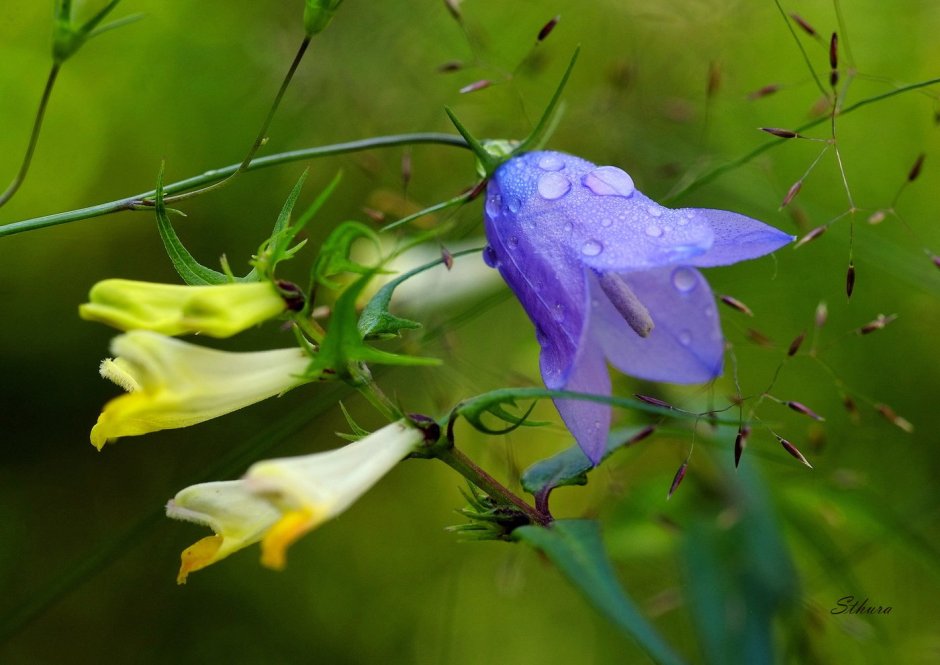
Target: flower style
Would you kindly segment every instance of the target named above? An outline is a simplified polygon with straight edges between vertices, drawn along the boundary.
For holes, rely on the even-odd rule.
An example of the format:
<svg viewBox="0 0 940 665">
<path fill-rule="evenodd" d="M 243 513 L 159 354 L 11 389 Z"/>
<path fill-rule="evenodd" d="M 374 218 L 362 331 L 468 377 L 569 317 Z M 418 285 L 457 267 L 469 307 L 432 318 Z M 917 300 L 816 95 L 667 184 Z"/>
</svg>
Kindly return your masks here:
<svg viewBox="0 0 940 665">
<path fill-rule="evenodd" d="M 215 534 L 197 542 L 182 553 L 178 583 L 184 583 L 188 574 L 212 564 L 249 545 L 261 541 L 263 565 L 279 570 L 286 564 L 286 549 L 301 536 L 344 511 L 398 463 L 424 443 L 424 433 L 403 420 L 391 424 L 355 442 L 335 450 L 297 457 L 268 460 L 254 464 L 241 480 L 207 483 L 192 486 L 181 491 L 167 505 L 167 516 L 209 526 Z"/>
<path fill-rule="evenodd" d="M 793 237 L 746 216 L 726 211 L 692 208 L 672 210 L 659 205 L 635 189 L 631 176 L 615 166 L 598 166 L 579 158 L 559 152 L 531 152 L 508 160 L 497 169 L 488 186 L 484 217 L 488 246 L 483 255 L 489 265 L 498 269 L 533 322 L 541 348 L 540 365 L 546 388 L 610 395 L 611 385 L 604 358 L 624 373 L 650 380 L 678 383 L 706 382 L 722 372 L 723 339 L 710 286 L 696 268 L 726 265 L 765 255 L 792 241 Z M 556 398 L 558 412 L 588 457 L 597 464 L 603 451 L 611 419 L 610 407 L 600 403 Z"/>
<path fill-rule="evenodd" d="M 110 440 L 123 436 L 134 436 L 164 429 L 184 427 L 217 417 L 286 391 L 305 382 L 303 375 L 310 359 L 298 348 L 243 353 L 227 352 L 204 348 L 149 331 L 131 331 L 112 340 L 111 351 L 117 357 L 101 362 L 100 374 L 129 392 L 110 401 L 104 408 L 91 432 L 91 441 L 99 450 Z"/>
<path fill-rule="evenodd" d="M 109 279 L 96 283 L 89 295 L 90 302 L 80 306 L 79 313 L 83 319 L 102 322 L 122 330 L 144 329 L 172 336 L 190 333 L 202 333 L 219 338 L 229 337 L 279 314 L 289 306 L 272 282 L 243 282 L 206 286 L 195 286 L 163 284 L 117 279 Z"/>
</svg>

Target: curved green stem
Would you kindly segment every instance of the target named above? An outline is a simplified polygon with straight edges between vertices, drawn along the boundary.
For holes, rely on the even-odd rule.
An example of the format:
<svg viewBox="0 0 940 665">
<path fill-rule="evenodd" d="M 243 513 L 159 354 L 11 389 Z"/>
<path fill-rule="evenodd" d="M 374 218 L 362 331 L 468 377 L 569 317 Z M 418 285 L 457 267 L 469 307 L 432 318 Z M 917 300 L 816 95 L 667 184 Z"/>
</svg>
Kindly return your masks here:
<svg viewBox="0 0 940 665">
<path fill-rule="evenodd" d="M 436 144 L 467 148 L 466 142 L 458 135 L 429 132 L 383 136 L 329 145 L 284 152 L 253 159 L 245 170 L 250 171 L 292 162 L 371 149 L 418 144 Z M 9 223 L 0 227 L 0 237 L 129 210 L 150 209 L 157 190 L 152 190 L 137 195 L 85 208 Z M 166 185 L 163 190 L 167 195 L 185 191 L 226 178 L 237 170 L 241 164 L 233 164 L 221 168 L 208 171 L 200 175 Z"/>
<path fill-rule="evenodd" d="M 30 166 L 43 122 L 46 109 L 56 80 L 60 69 L 60 63 L 54 63 L 50 69 L 34 122 L 26 151 L 19 171 L 5 191 L 0 196 L 0 207 L 7 203 L 14 195 L 24 181 Z"/>
<path fill-rule="evenodd" d="M 203 188 L 169 197 L 164 200 L 165 203 L 172 203 L 193 197 L 222 187 L 239 174 L 245 171 L 260 148 L 266 142 L 268 129 L 288 87 L 311 41 L 311 37 L 307 36 L 302 42 L 279 89 L 255 140 L 245 157 L 235 170 L 225 178 Z"/>
</svg>

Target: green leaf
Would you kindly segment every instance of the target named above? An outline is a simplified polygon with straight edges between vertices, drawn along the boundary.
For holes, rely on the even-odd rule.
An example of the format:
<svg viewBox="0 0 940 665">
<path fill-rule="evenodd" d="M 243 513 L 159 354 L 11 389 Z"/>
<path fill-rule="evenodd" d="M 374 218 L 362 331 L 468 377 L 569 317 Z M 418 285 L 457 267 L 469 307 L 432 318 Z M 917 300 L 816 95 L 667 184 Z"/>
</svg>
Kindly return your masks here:
<svg viewBox="0 0 940 665">
<path fill-rule="evenodd" d="M 204 266 L 198 262 L 184 246 L 178 237 L 168 217 L 163 199 L 163 168 L 160 169 L 155 196 L 155 207 L 158 230 L 169 258 L 177 272 L 186 284 L 193 285 L 209 285 L 231 283 L 231 278 L 223 273 Z"/>
<path fill-rule="evenodd" d="M 329 329 L 309 371 L 312 376 L 320 376 L 331 373 L 344 378 L 349 378 L 349 367 L 351 363 L 360 362 L 379 364 L 412 366 L 441 364 L 437 358 L 425 358 L 396 354 L 380 350 L 365 344 L 359 331 L 356 303 L 363 289 L 375 275 L 377 269 L 372 269 L 358 279 L 341 293 L 334 306 Z"/>
<path fill-rule="evenodd" d="M 523 489 L 531 494 L 548 493 L 556 487 L 572 485 L 587 485 L 587 473 L 595 467 L 576 444 L 556 454 L 533 464 L 522 473 L 521 480 Z M 609 433 L 605 450 L 602 457 L 602 461 L 618 450 L 631 444 L 639 437 L 645 437 L 650 431 L 650 427 L 632 427 L 614 430 Z"/>
<path fill-rule="evenodd" d="M 625 635 L 633 639 L 657 663 L 664 665 L 679 664 L 683 662 L 640 612 L 632 600 L 620 586 L 612 566 L 604 550 L 598 523 L 588 520 L 557 520 L 550 527 L 526 526 L 515 529 L 512 534 L 514 539 L 527 543 L 548 557 L 593 606 L 611 621 Z"/>
</svg>

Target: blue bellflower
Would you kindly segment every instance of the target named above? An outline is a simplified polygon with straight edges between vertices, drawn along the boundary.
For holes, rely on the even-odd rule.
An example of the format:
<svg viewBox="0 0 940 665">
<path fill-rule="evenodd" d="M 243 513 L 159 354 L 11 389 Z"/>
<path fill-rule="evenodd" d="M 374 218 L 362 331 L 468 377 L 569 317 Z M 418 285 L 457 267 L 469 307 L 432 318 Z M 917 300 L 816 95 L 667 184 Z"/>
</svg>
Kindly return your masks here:
<svg viewBox="0 0 940 665">
<path fill-rule="evenodd" d="M 765 255 L 792 241 L 793 237 L 746 216 L 726 211 L 694 208 L 674 209 L 664 208 L 635 189 L 631 176 L 615 166 L 598 166 L 572 155 L 548 151 L 527 153 L 508 160 L 496 170 L 488 185 L 484 218 L 488 245 L 483 254 L 488 265 L 497 268 L 532 320 L 541 349 L 540 366 L 546 388 L 610 395 L 611 385 L 605 359 L 626 374 L 649 380 L 676 383 L 703 383 L 721 375 L 724 344 L 712 290 L 697 268 L 727 265 Z M 612 417 L 609 405 L 579 400 L 555 399 L 558 412 L 588 457 L 596 464 L 604 451 Z"/>
</svg>

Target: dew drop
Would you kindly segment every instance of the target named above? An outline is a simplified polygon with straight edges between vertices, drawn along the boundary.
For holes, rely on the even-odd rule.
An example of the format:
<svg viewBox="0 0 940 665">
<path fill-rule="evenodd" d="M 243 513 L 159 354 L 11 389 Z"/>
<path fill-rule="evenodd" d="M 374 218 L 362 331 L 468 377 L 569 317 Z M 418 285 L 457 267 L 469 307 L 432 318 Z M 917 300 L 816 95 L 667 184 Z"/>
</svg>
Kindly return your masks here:
<svg viewBox="0 0 940 665">
<path fill-rule="evenodd" d="M 548 171 L 559 171 L 565 169 L 565 164 L 562 158 L 561 158 L 556 155 L 549 154 L 541 157 L 538 162 L 538 166 L 542 169 Z"/>
<path fill-rule="evenodd" d="M 564 304 L 560 303 L 556 303 L 552 309 L 552 316 L 554 320 L 560 323 L 564 321 L 566 314 L 566 310 Z"/>
<path fill-rule="evenodd" d="M 613 166 L 604 166 L 593 170 L 584 176 L 582 183 L 596 195 L 615 195 L 629 198 L 636 190 L 632 179 L 625 171 Z"/>
<path fill-rule="evenodd" d="M 519 241 L 519 240 L 517 236 L 510 236 L 508 239 L 507 243 L 510 249 L 514 249 L 518 247 Z"/>
<path fill-rule="evenodd" d="M 509 210 L 512 214 L 518 213 L 521 208 L 521 201 L 516 197 L 510 197 L 508 200 L 507 206 Z"/>
<path fill-rule="evenodd" d="M 602 219 L 601 224 L 603 227 L 610 227 L 613 223 L 611 219 L 607 218 L 603 218 L 605 219 Z"/>
<path fill-rule="evenodd" d="M 569 222 L 565 224 L 564 229 L 565 233 L 570 233 L 573 229 L 573 224 Z"/>
<path fill-rule="evenodd" d="M 684 346 L 689 346 L 693 340 L 692 335 L 690 331 L 684 328 L 678 335 L 678 339 L 680 343 Z"/>
<path fill-rule="evenodd" d="M 498 268 L 500 264 L 500 261 L 497 253 L 492 247 L 488 245 L 484 250 L 483 255 L 484 262 L 491 268 Z"/>
<path fill-rule="evenodd" d="M 705 308 L 704 312 L 705 316 L 709 318 L 713 318 L 715 315 L 715 308 L 711 306 L 709 306 Z"/>
<path fill-rule="evenodd" d="M 647 206 L 647 211 L 650 216 L 657 218 L 661 216 L 662 214 L 660 207 L 652 205 Z"/>
<path fill-rule="evenodd" d="M 486 206 L 485 206 L 487 215 L 491 218 L 495 219 L 499 216 L 501 207 L 501 198 L 499 194 L 495 194 L 487 199 Z"/>
<path fill-rule="evenodd" d="M 603 250 L 603 246 L 598 242 L 594 240 L 587 240 L 582 247 L 582 253 L 586 256 L 598 256 Z"/>
<path fill-rule="evenodd" d="M 570 181 L 564 176 L 555 172 L 550 172 L 541 175 L 536 186 L 541 197 L 547 200 L 553 200 L 561 198 L 568 193 L 571 187 Z"/>
<path fill-rule="evenodd" d="M 654 237 L 658 237 L 662 236 L 663 232 L 662 228 L 656 225 L 648 225 L 645 230 L 647 236 Z"/>
<path fill-rule="evenodd" d="M 684 267 L 679 267 L 673 271 L 672 278 L 672 283 L 676 290 L 682 293 L 687 293 L 693 290 L 696 286 L 697 282 L 696 273 L 691 269 Z"/>
</svg>

